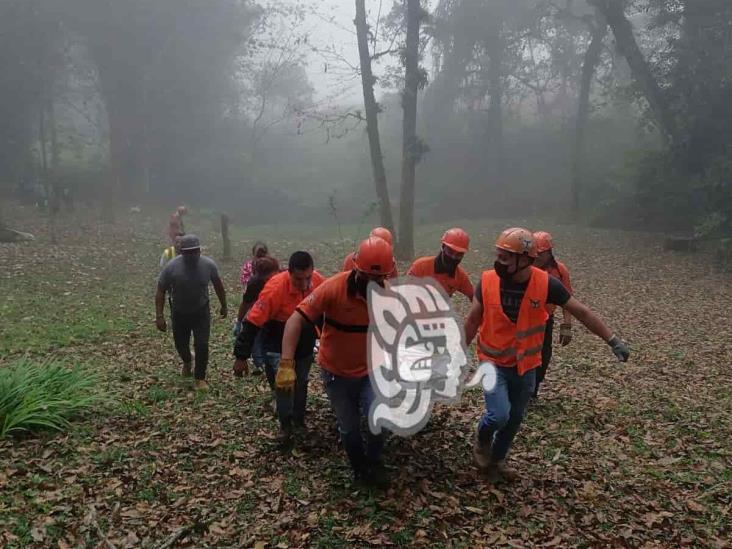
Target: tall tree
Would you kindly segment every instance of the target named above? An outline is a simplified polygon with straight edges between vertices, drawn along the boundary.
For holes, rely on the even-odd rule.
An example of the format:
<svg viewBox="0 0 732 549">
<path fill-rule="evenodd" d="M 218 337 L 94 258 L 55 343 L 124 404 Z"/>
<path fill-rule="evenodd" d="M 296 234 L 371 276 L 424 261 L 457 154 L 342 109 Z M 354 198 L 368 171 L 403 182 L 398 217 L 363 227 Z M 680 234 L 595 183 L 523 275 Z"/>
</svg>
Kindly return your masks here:
<svg viewBox="0 0 732 549">
<path fill-rule="evenodd" d="M 487 156 L 491 159 L 493 178 L 499 189 L 503 186 L 504 170 L 503 104 L 504 55 L 505 51 L 504 23 L 501 10 L 497 10 L 494 17 L 489 23 L 487 35 L 485 41 L 485 47 L 489 62 L 487 73 L 488 89 L 490 100 L 488 111 L 488 123 L 486 134 Z"/>
<path fill-rule="evenodd" d="M 394 226 L 379 133 L 378 122 L 379 107 L 374 96 L 374 86 L 376 81 L 372 69 L 372 59 L 368 44 L 369 29 L 366 17 L 365 0 L 355 0 L 356 16 L 354 22 L 356 27 L 360 64 L 360 68 L 370 154 L 374 183 L 379 205 L 379 211 L 382 226 L 387 227 L 393 232 Z"/>
<path fill-rule="evenodd" d="M 407 28 L 404 52 L 405 81 L 402 96 L 403 115 L 402 156 L 402 172 L 400 197 L 399 248 L 398 253 L 402 259 L 411 259 L 414 255 L 414 214 L 416 166 L 423 154 L 423 143 L 418 139 L 416 131 L 417 115 L 417 97 L 420 86 L 425 80 L 424 74 L 420 72 L 419 61 L 420 31 L 420 25 L 425 13 L 420 4 L 420 0 L 406 0 L 406 24 Z"/>
<path fill-rule="evenodd" d="M 626 16 L 625 11 L 626 0 L 588 0 L 589 4 L 597 8 L 606 19 L 613 32 L 619 51 L 627 61 L 634 79 L 641 88 L 645 97 L 649 104 L 657 123 L 662 136 L 668 144 L 678 143 L 676 123 L 672 110 L 645 58 L 635 38 L 632 25 Z"/>
<path fill-rule="evenodd" d="M 600 58 L 604 39 L 607 34 L 607 23 L 599 12 L 591 26 L 591 39 L 583 60 L 574 138 L 573 155 L 573 166 L 571 194 L 572 198 L 572 210 L 574 218 L 578 218 L 581 207 L 581 201 L 583 177 L 583 167 L 585 152 L 585 135 L 589 119 L 590 107 L 590 98 L 592 83 Z"/>
<path fill-rule="evenodd" d="M 63 12 L 69 26 L 84 38 L 98 73 L 102 98 L 106 108 L 109 130 L 110 184 L 106 196 L 131 198 L 145 193 L 148 187 L 166 196 L 173 187 L 179 195 L 203 176 L 201 156 L 207 150 L 224 112 L 224 99 L 234 85 L 232 63 L 256 14 L 249 1 L 217 0 L 210 2 L 181 2 L 174 0 L 116 0 L 112 3 L 93 0 L 62 0 Z"/>
</svg>

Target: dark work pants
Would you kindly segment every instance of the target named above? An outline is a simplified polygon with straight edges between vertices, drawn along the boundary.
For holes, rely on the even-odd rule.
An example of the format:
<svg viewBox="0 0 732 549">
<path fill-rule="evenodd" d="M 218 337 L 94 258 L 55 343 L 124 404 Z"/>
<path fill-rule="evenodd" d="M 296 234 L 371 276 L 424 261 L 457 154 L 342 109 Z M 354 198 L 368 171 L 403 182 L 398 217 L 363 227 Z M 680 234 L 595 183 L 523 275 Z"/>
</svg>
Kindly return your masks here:
<svg viewBox="0 0 732 549">
<path fill-rule="evenodd" d="M 209 308 L 206 307 L 195 313 L 180 313 L 172 310 L 171 321 L 174 341 L 177 352 L 184 363 L 190 364 L 192 359 L 190 347 L 190 339 L 192 333 L 195 356 L 195 363 L 194 378 L 201 380 L 205 379 L 209 355 L 209 342 L 211 317 Z"/>
<path fill-rule="evenodd" d="M 276 376 L 281 357 L 280 353 L 266 352 L 265 357 L 265 373 L 269 384 L 275 395 L 278 417 L 283 430 L 290 429 L 293 423 L 297 426 L 304 426 L 308 391 L 309 372 L 313 361 L 312 355 L 296 359 L 295 364 L 296 380 L 293 392 L 277 390 L 275 384 Z"/>
<path fill-rule="evenodd" d="M 342 443 L 353 471 L 358 474 L 366 467 L 380 462 L 385 439 L 384 434 L 374 435 L 367 426 L 365 446 L 361 431 L 361 420 L 368 415 L 371 404 L 375 397 L 368 375 L 356 378 L 348 378 L 335 375 L 321 368 L 321 377 L 332 407 L 336 415 Z"/>
<path fill-rule="evenodd" d="M 534 396 L 538 395 L 539 386 L 545 378 L 552 356 L 553 334 L 554 320 L 554 316 L 550 315 L 547 321 L 542 351 L 542 364 L 537 370 L 536 379 L 536 383 L 534 391 Z"/>
</svg>

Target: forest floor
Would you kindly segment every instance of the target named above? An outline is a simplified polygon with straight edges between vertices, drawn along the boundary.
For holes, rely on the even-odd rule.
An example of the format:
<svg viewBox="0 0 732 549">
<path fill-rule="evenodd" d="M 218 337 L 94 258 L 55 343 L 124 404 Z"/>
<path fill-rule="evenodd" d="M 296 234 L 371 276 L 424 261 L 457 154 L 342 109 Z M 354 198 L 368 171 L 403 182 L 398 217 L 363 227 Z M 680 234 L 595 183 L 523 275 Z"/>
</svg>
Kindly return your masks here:
<svg viewBox="0 0 732 549">
<path fill-rule="evenodd" d="M 732 276 L 717 271 L 709 257 L 662 251 L 660 235 L 539 224 L 528 219 L 465 221 L 474 245 L 463 264 L 474 278 L 493 262 L 492 239 L 504 226 L 524 224 L 554 232 L 559 257 L 569 265 L 578 297 L 590 305 L 632 345 L 629 363 L 620 365 L 605 344 L 578 326 L 571 346 L 555 349 L 555 358 L 540 398 L 529 410 L 509 460 L 521 479 L 493 487 L 477 474 L 470 451 L 472 433 L 482 410 L 482 393 L 469 390 L 457 406 L 438 406 L 427 429 L 410 438 L 390 437 L 384 454 L 393 481 L 386 492 L 353 488 L 344 454 L 336 440 L 331 413 L 314 367 L 310 388 L 308 434 L 286 455 L 275 444 L 276 421 L 267 407 L 269 393 L 263 377 L 233 378 L 231 370 L 231 320 L 240 299 L 239 262 L 219 263 L 229 293 L 230 319 L 213 321 L 209 394 L 195 395 L 181 376 L 170 336 L 155 331 L 153 295 L 167 217 L 151 220 L 139 214 L 123 214 L 115 225 L 100 225 L 89 213 L 59 219 L 55 232 L 58 245 L 52 245 L 46 219 L 29 210 L 13 208 L 10 225 L 37 234 L 34 243 L 0 244 L 0 367 L 19 356 L 56 357 L 101 371 L 116 402 L 76 421 L 71 432 L 0 441 L 0 547 L 157 547 L 185 527 L 179 546 L 332 547 L 411 545 L 443 547 L 620 546 L 644 547 L 729 546 L 732 481 L 732 337 Z M 255 239 L 266 240 L 275 256 L 283 259 L 298 247 L 312 251 L 323 274 L 335 273 L 360 228 L 346 227 L 342 241 L 334 229 L 281 226 L 234 229 L 235 250 L 241 260 Z M 190 217 L 186 228 L 199 233 L 214 259 L 221 255 L 215 219 Z M 443 225 L 417 228 L 418 253 L 436 253 Z M 465 312 L 468 302 L 458 295 L 455 302 Z"/>
</svg>

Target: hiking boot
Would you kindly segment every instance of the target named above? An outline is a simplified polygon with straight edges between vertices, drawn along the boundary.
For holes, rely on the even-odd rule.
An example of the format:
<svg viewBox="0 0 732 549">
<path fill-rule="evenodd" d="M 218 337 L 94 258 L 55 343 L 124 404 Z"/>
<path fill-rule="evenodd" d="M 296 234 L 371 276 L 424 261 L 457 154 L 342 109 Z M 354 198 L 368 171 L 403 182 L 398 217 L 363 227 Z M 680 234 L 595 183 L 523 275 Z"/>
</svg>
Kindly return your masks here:
<svg viewBox="0 0 732 549">
<path fill-rule="evenodd" d="M 193 387 L 195 391 L 203 392 L 207 392 L 209 390 L 209 386 L 206 380 L 199 379 L 195 379 L 194 382 Z"/>
<path fill-rule="evenodd" d="M 181 376 L 187 378 L 191 377 L 192 375 L 192 363 L 183 363 L 183 365 L 181 371 Z"/>
<path fill-rule="evenodd" d="M 504 460 L 499 460 L 495 462 L 497 470 L 504 480 L 509 481 L 513 481 L 517 479 L 519 475 L 517 471 L 511 468 L 507 467 L 505 458 Z"/>
<path fill-rule="evenodd" d="M 386 488 L 389 484 L 389 478 L 387 469 L 382 462 L 378 461 L 370 464 L 367 470 L 369 483 L 374 486 L 380 488 Z"/>
<path fill-rule="evenodd" d="M 280 427 L 278 434 L 276 438 L 278 444 L 283 447 L 288 447 L 292 442 L 293 435 L 292 428 Z"/>
<path fill-rule="evenodd" d="M 374 489 L 384 489 L 388 487 L 389 481 L 386 469 L 381 465 L 373 465 L 371 466 L 363 466 L 353 470 L 354 484 L 365 488 Z"/>
<path fill-rule="evenodd" d="M 279 432 L 277 434 L 277 442 L 284 451 L 292 446 L 292 431 L 288 429 L 284 429 L 280 428 Z"/>
<path fill-rule="evenodd" d="M 518 475 L 516 471 L 507 467 L 505 460 L 499 460 L 497 461 L 491 460 L 485 472 L 486 479 L 492 484 L 497 484 L 503 482 L 509 482 L 515 480 Z"/>
<path fill-rule="evenodd" d="M 482 444 L 479 439 L 477 432 L 476 433 L 473 446 L 473 454 L 474 460 L 478 468 L 483 471 L 487 471 L 491 465 L 490 450 L 490 444 Z"/>
</svg>

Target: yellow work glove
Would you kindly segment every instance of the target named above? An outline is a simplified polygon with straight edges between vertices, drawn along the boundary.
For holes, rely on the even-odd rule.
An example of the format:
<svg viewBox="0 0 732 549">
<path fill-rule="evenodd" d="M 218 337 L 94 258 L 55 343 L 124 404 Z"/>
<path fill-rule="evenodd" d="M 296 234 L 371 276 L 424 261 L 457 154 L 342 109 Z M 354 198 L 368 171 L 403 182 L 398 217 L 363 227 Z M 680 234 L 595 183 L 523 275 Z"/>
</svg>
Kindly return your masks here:
<svg viewBox="0 0 732 549">
<path fill-rule="evenodd" d="M 278 390 L 289 391 L 293 391 L 296 382 L 295 363 L 294 359 L 281 359 L 279 363 L 275 381 L 275 385 Z"/>
</svg>

